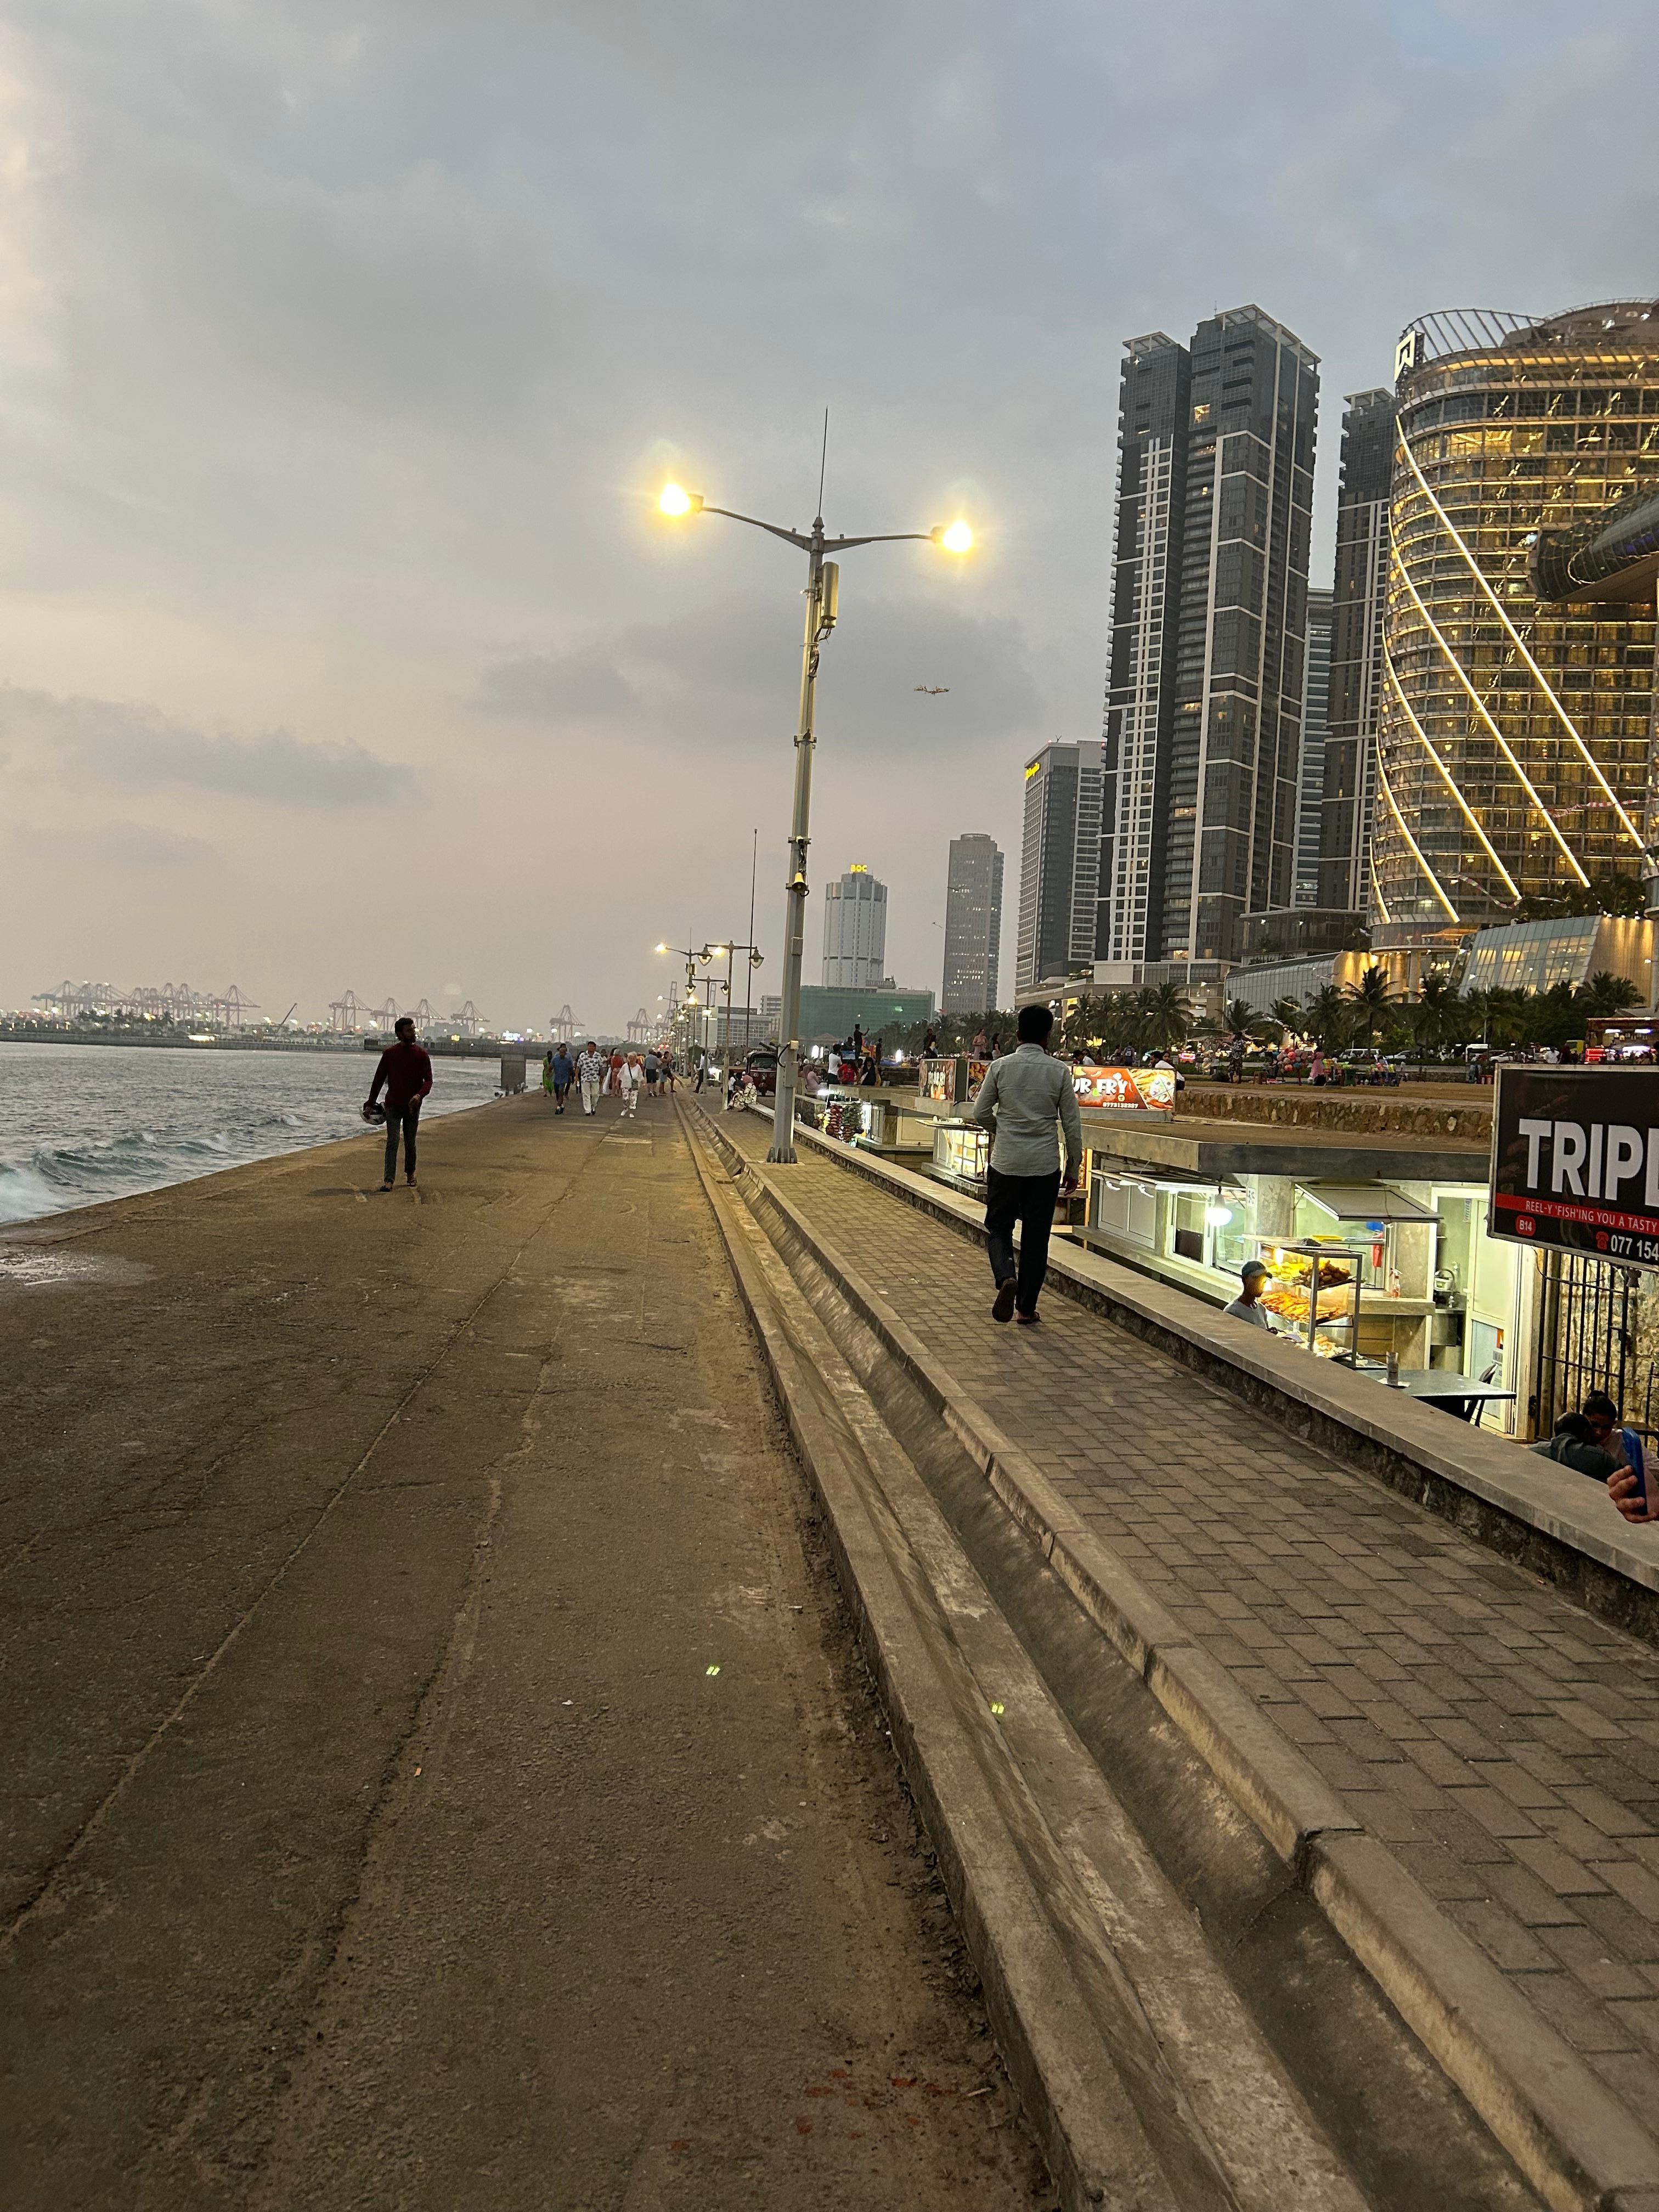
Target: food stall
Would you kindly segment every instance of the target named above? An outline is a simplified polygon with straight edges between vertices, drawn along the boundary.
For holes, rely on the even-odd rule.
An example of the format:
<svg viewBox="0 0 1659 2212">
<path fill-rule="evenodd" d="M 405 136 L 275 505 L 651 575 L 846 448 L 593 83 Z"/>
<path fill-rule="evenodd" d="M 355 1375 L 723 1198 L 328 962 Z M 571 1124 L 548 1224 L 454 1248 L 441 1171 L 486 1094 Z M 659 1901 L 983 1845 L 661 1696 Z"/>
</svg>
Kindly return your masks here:
<svg viewBox="0 0 1659 2212">
<path fill-rule="evenodd" d="M 954 1120 L 938 1121 L 934 1127 L 932 1173 L 936 1179 L 977 1196 L 985 1194 L 992 1132 L 974 1122 Z"/>
<path fill-rule="evenodd" d="M 1082 1107 L 1088 1201 L 1082 1222 L 1066 1233 L 1089 1249 L 1222 1307 L 1237 1296 L 1244 1262 L 1314 1241 L 1358 1251 L 1359 1325 L 1314 1350 L 1353 1352 L 1361 1364 L 1385 1364 L 1391 1352 L 1403 1371 L 1447 1371 L 1516 1389 L 1527 1350 L 1534 1291 L 1526 1257 L 1486 1236 L 1488 1137 L 1478 1124 L 1439 1134 L 1209 1120 L 1199 1113 L 1108 1112 Z M 1508 1428 L 1517 1415 L 1508 1406 L 1485 1417 Z"/>
</svg>

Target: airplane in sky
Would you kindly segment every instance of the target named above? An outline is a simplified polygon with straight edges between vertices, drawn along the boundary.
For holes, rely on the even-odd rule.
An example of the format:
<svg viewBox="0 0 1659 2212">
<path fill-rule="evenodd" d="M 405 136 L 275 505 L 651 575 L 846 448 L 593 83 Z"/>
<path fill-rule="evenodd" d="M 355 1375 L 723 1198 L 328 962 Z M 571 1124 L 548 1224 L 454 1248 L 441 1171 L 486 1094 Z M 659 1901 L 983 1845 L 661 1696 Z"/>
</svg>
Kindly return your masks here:
<svg viewBox="0 0 1659 2212">
<path fill-rule="evenodd" d="M 927 696 L 939 696 L 949 691 L 950 687 L 918 685 L 913 688 L 916 692 Z"/>
</svg>

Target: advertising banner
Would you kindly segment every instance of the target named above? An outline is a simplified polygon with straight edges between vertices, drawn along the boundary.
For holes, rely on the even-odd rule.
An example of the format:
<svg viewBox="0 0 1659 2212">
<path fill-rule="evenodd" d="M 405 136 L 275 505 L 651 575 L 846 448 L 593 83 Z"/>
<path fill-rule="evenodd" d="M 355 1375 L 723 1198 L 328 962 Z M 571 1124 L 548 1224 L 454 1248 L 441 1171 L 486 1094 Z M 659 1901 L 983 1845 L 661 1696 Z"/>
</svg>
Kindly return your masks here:
<svg viewBox="0 0 1659 2212">
<path fill-rule="evenodd" d="M 1659 1268 L 1659 1068 L 1568 1068 L 1504 1065 L 1498 1068 L 1491 1176 L 1489 1234 L 1533 1247 L 1571 1250 L 1630 1266 Z"/>
<path fill-rule="evenodd" d="M 1175 1072 L 1170 1068 L 1127 1068 L 1084 1066 L 1073 1069 L 1073 1085 L 1079 1108 L 1142 1109 L 1172 1112 L 1177 1087 Z"/>
</svg>

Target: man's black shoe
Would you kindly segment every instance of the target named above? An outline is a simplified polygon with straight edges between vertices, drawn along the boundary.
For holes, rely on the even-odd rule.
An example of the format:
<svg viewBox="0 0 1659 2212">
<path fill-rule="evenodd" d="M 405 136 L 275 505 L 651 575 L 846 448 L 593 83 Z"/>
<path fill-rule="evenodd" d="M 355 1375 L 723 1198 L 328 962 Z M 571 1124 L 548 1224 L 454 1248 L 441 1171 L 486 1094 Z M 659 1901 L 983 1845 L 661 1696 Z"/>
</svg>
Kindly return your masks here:
<svg viewBox="0 0 1659 2212">
<path fill-rule="evenodd" d="M 999 1285 L 993 1307 L 993 1317 L 997 1322 L 1006 1323 L 1013 1316 L 1016 1291 L 1016 1281 L 1010 1277 Z"/>
</svg>

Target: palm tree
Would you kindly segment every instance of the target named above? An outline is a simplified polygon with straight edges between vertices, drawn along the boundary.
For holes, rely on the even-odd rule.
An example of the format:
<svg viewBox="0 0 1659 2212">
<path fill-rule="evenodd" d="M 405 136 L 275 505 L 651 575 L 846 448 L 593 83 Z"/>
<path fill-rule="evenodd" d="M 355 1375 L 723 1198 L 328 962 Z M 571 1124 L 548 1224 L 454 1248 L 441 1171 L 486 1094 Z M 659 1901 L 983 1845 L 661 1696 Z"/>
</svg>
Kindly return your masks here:
<svg viewBox="0 0 1659 2212">
<path fill-rule="evenodd" d="M 1395 999 L 1385 969 L 1374 965 L 1364 969 L 1358 983 L 1344 986 L 1344 993 L 1352 1004 L 1352 1016 L 1356 1031 L 1364 1035 L 1368 1043 L 1374 1044 L 1379 1030 L 1390 1027 L 1394 1014 Z"/>
<path fill-rule="evenodd" d="M 1283 996 L 1274 1000 L 1271 1009 L 1271 1018 L 1287 1036 L 1298 1031 L 1302 1019 L 1302 1009 L 1297 1000 L 1289 996 Z"/>
<path fill-rule="evenodd" d="M 1595 1016 L 1614 1016 L 1640 1004 L 1644 994 L 1628 978 L 1601 969 L 1590 976 L 1574 995 L 1575 1009 L 1581 1014 Z"/>
<path fill-rule="evenodd" d="M 1419 1050 L 1446 1042 L 1455 1021 L 1460 1002 L 1457 991 L 1446 977 L 1431 974 L 1424 980 L 1419 998 L 1410 1006 L 1407 1016 L 1414 1042 Z"/>
<path fill-rule="evenodd" d="M 1322 1049 L 1328 1052 L 1339 1049 L 1346 1040 L 1352 1026 L 1353 1016 L 1352 1002 L 1345 992 L 1333 984 L 1328 984 L 1307 1000 L 1300 1020 L 1302 1030 L 1313 1037 Z"/>
<path fill-rule="evenodd" d="M 1221 1031 L 1229 1040 L 1237 1039 L 1246 1043 L 1260 1039 L 1273 1024 L 1247 1001 L 1238 999 L 1231 1002 L 1224 1010 Z"/>
<path fill-rule="evenodd" d="M 1194 1014 L 1190 1000 L 1176 984 L 1166 982 L 1138 994 L 1142 1010 L 1147 1045 L 1166 1052 L 1184 1039 L 1192 1027 Z"/>
</svg>

